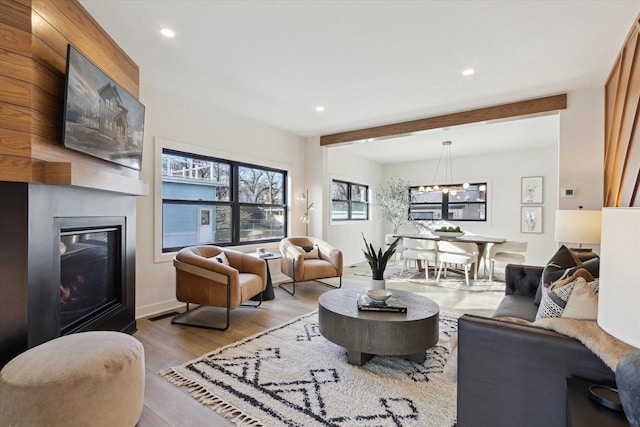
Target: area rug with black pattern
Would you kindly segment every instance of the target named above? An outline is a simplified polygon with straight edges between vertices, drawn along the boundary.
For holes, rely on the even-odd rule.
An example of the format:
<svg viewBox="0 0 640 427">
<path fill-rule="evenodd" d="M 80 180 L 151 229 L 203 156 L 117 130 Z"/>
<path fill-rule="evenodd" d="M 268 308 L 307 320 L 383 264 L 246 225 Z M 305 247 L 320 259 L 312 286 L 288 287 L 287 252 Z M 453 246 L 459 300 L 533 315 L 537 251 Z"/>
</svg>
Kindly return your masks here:
<svg viewBox="0 0 640 427">
<path fill-rule="evenodd" d="M 214 351 L 182 365 L 164 371 L 160 374 L 174 385 L 187 387 L 193 397 L 238 425 L 261 426 L 427 426 L 449 427 L 455 424 L 456 410 L 456 385 L 443 378 L 443 368 L 449 353 L 447 343 L 457 329 L 457 318 L 440 312 L 440 340 L 436 346 L 428 350 L 425 362 L 418 363 L 400 357 L 376 356 L 361 367 L 348 364 L 345 349 L 327 340 L 319 333 L 317 312 L 312 312 L 279 326 Z"/>
</svg>

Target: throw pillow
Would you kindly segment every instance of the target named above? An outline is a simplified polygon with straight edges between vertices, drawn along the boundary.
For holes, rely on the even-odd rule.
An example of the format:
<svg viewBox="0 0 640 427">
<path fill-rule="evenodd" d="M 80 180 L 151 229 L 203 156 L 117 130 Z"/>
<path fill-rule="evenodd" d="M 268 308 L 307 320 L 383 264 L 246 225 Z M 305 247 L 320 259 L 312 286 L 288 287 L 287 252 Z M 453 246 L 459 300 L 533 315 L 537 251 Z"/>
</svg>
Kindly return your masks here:
<svg viewBox="0 0 640 427">
<path fill-rule="evenodd" d="M 304 246 L 299 248 L 303 251 L 303 258 L 306 259 L 317 259 L 319 258 L 319 254 L 317 245 L 314 245 L 310 246 Z"/>
<path fill-rule="evenodd" d="M 224 252 L 220 252 L 219 254 L 215 256 L 210 258 L 211 259 L 222 264 L 226 265 L 230 265 L 230 264 Z"/>
<path fill-rule="evenodd" d="M 534 301 L 536 305 L 540 305 L 543 288 L 550 285 L 553 282 L 565 276 L 567 269 L 581 265 L 581 261 L 576 257 L 570 249 L 563 245 L 562 245 L 552 257 L 544 268 L 540 284 L 538 287 Z"/>
<path fill-rule="evenodd" d="M 588 320 L 597 320 L 598 308 L 598 300 L 599 280 L 595 280 L 591 281 L 580 281 L 575 284 L 564 309 L 561 316 L 563 318 L 568 318 Z"/>
<path fill-rule="evenodd" d="M 597 257 L 584 261 L 579 265 L 568 270 L 567 274 L 570 275 L 576 271 L 581 268 L 586 270 L 590 273 L 593 278 L 599 278 L 599 267 L 600 259 Z M 591 281 L 588 278 L 587 281 Z"/>
<path fill-rule="evenodd" d="M 571 275 L 565 278 L 562 278 L 556 281 L 552 284 L 553 289 L 558 289 L 563 286 L 567 285 L 575 281 L 578 277 L 582 277 L 587 282 L 591 282 L 595 280 L 591 273 L 587 270 L 583 268 L 579 268 L 574 271 Z M 574 269 L 569 269 L 566 274 L 570 271 Z"/>
<path fill-rule="evenodd" d="M 580 281 L 584 281 L 584 278 L 579 277 L 574 281 L 556 289 L 555 286 L 548 287 L 544 286 L 542 290 L 542 298 L 536 316 L 536 320 L 553 317 L 561 317 L 572 290 L 576 282 Z"/>
</svg>

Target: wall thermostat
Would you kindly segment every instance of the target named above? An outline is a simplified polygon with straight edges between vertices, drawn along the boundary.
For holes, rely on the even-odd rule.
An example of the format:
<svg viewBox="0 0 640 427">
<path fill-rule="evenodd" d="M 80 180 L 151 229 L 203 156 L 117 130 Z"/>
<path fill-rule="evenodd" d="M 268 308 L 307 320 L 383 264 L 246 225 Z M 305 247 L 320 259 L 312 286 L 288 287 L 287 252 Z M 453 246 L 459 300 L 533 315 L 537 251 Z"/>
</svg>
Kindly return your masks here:
<svg viewBox="0 0 640 427">
<path fill-rule="evenodd" d="M 576 196 L 576 189 L 571 188 L 567 188 L 565 189 L 561 189 L 561 197 L 566 198 L 572 198 Z"/>
</svg>

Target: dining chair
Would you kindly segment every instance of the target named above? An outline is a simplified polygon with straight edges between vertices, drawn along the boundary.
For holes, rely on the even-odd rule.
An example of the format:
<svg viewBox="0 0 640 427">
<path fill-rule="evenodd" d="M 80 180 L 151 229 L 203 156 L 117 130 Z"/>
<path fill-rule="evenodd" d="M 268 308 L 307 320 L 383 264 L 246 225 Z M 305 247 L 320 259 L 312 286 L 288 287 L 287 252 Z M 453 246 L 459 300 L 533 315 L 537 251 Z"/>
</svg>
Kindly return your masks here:
<svg viewBox="0 0 640 427">
<path fill-rule="evenodd" d="M 523 264 L 525 261 L 525 257 L 522 253 L 527 252 L 528 242 L 510 241 L 500 243 L 496 243 L 492 245 L 487 256 L 490 263 L 489 272 L 489 281 L 493 280 L 495 261 L 515 264 Z"/>
<path fill-rule="evenodd" d="M 416 262 L 424 261 L 425 278 L 428 280 L 429 261 L 433 262 L 433 266 L 435 267 L 438 257 L 438 248 L 437 241 L 420 239 L 404 238 L 403 243 L 405 249 L 403 253 L 404 261 L 401 270 L 401 275 L 407 267 L 408 260 L 415 260 Z"/>
<path fill-rule="evenodd" d="M 464 269 L 465 281 L 468 287 L 470 285 L 469 278 L 469 267 L 474 267 L 474 277 L 477 277 L 478 263 L 478 247 L 476 243 L 462 242 L 437 241 L 439 266 L 436 281 L 439 281 L 443 269 L 444 267 L 444 277 L 446 277 L 447 270 L 445 264 L 456 265 L 462 265 Z"/>
</svg>

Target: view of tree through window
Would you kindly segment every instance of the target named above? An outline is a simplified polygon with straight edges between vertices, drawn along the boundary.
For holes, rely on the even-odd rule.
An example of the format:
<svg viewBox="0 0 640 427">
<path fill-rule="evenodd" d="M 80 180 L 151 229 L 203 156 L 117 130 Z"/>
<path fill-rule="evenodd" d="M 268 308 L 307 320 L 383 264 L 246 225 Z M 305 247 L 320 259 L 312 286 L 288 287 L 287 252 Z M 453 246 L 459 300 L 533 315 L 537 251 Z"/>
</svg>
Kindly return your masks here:
<svg viewBox="0 0 640 427">
<path fill-rule="evenodd" d="M 332 220 L 367 220 L 369 211 L 368 194 L 368 186 L 344 181 L 332 180 Z"/>
<path fill-rule="evenodd" d="M 409 217 L 414 220 L 444 220 L 467 221 L 486 221 L 487 183 L 473 183 L 467 188 L 463 188 L 462 184 L 452 185 L 453 189 L 445 193 L 442 191 L 425 191 L 426 186 L 414 186 L 410 187 L 410 202 Z"/>
<path fill-rule="evenodd" d="M 285 237 L 286 204 L 285 195 L 286 172 L 254 165 L 249 165 L 221 159 L 216 159 L 164 149 L 162 159 L 163 229 L 163 251 L 174 251 L 186 246 L 198 244 L 230 245 L 257 242 L 275 241 Z"/>
</svg>

